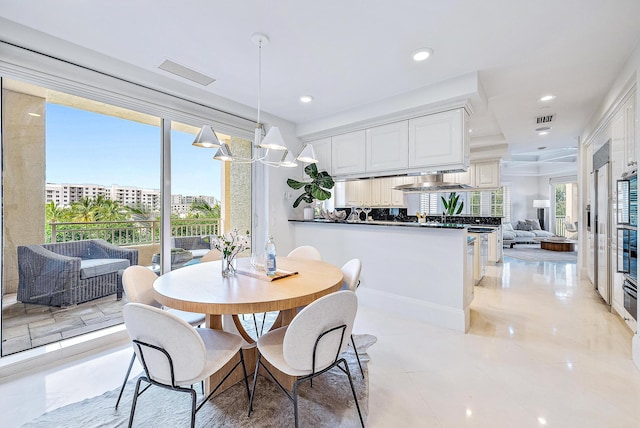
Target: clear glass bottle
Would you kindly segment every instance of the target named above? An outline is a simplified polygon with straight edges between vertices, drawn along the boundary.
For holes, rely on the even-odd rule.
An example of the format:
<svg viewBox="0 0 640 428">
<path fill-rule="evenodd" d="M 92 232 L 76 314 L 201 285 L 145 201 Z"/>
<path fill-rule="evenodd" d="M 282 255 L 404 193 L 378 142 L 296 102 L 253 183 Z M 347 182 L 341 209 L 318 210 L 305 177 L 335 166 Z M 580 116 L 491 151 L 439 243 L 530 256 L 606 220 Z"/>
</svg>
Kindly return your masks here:
<svg viewBox="0 0 640 428">
<path fill-rule="evenodd" d="M 276 246 L 271 235 L 265 246 L 265 271 L 268 276 L 274 276 L 276 273 Z"/>
</svg>

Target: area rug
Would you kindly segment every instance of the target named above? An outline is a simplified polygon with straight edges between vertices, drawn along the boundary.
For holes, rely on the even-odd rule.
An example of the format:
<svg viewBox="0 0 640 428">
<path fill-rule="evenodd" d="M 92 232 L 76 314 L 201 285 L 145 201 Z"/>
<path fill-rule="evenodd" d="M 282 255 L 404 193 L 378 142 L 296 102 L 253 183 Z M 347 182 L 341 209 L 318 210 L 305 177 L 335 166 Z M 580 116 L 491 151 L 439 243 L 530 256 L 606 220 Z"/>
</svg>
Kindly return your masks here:
<svg viewBox="0 0 640 428">
<path fill-rule="evenodd" d="M 530 262 L 577 262 L 577 252 L 562 252 L 545 250 L 541 249 L 539 244 L 535 245 L 520 244 L 513 247 L 515 248 L 503 248 L 504 256 Z"/>
<path fill-rule="evenodd" d="M 270 379 L 259 377 L 251 417 L 247 417 L 248 401 L 243 383 L 238 384 L 208 401 L 196 415 L 196 427 L 273 427 L 294 426 L 293 404 Z M 347 378 L 339 369 L 335 368 L 315 379 L 312 387 L 305 381 L 299 388 L 299 407 L 300 427 L 359 427 L 360 423 Z M 102 395 L 63 407 L 44 414 L 22 426 L 32 428 L 69 427 L 88 428 L 127 427 L 136 379 L 128 381 L 119 409 L 114 410 L 119 388 Z M 153 386 L 138 399 L 133 427 L 188 427 L 190 422 L 190 395 Z M 373 335 L 354 335 L 357 349 L 362 353 L 361 357 L 365 378 L 361 377 L 355 355 L 351 347 L 344 352 L 353 380 L 364 421 L 368 415 L 368 377 L 366 349 L 377 341 Z M 198 402 L 204 398 L 198 393 Z"/>
</svg>

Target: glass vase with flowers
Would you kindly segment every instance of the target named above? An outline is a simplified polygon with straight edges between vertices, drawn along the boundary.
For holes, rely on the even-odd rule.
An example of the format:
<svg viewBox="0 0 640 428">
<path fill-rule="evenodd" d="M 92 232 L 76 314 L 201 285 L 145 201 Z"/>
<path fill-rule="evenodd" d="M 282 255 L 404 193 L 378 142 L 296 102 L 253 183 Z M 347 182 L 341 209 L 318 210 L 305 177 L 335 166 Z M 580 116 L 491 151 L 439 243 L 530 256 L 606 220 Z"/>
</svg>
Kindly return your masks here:
<svg viewBox="0 0 640 428">
<path fill-rule="evenodd" d="M 237 228 L 233 228 L 230 232 L 213 238 L 212 242 L 212 246 L 220 252 L 222 256 L 221 262 L 222 266 L 221 272 L 223 277 L 230 277 L 235 275 L 237 271 L 236 262 L 237 255 L 250 248 L 250 234 L 248 230 L 244 235 L 239 233 Z"/>
</svg>

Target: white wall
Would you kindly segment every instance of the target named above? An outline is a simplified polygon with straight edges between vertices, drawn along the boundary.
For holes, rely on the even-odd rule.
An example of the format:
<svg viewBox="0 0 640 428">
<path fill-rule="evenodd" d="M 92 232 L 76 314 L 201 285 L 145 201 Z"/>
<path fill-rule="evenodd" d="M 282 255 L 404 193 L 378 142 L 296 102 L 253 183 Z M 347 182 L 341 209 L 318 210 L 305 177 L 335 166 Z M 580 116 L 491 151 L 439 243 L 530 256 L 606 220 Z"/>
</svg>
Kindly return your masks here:
<svg viewBox="0 0 640 428">
<path fill-rule="evenodd" d="M 511 200 L 512 204 L 511 219 L 512 221 L 537 218 L 537 209 L 533 207 L 533 200 L 538 199 L 548 199 L 548 192 L 545 188 L 543 194 L 539 184 L 540 180 L 535 177 L 515 176 L 503 176 L 501 181 L 505 184 L 511 184 Z"/>
</svg>

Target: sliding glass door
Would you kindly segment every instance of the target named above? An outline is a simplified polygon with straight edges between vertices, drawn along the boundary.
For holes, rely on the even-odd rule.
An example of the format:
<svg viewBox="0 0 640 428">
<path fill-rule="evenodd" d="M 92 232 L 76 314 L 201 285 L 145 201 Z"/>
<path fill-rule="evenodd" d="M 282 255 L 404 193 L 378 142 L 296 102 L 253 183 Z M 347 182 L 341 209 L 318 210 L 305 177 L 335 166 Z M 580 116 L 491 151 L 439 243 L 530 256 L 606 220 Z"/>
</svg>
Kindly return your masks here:
<svg viewBox="0 0 640 428">
<path fill-rule="evenodd" d="M 2 235 L 2 267 L 1 356 L 7 355 L 82 335 L 122 323 L 122 307 L 127 301 L 127 295 L 122 296 L 122 272 L 128 265 L 139 264 L 159 273 L 162 215 L 171 216 L 172 253 L 163 256 L 172 258 L 180 251 L 182 259 L 171 266 L 178 267 L 197 262 L 209 248 L 209 238 L 233 227 L 243 230 L 251 229 L 251 164 L 229 165 L 213 160 L 213 152 L 190 145 L 199 128 L 179 121 L 172 121 L 171 152 L 166 154 L 171 162 L 171 209 L 163 214 L 161 204 L 161 117 L 7 78 L 2 78 Z M 251 151 L 251 142 L 233 136 L 218 134 L 219 138 L 229 143 L 235 152 Z M 197 247 L 177 244 L 179 237 L 207 243 Z M 191 118 L 194 124 L 202 119 Z"/>
</svg>

